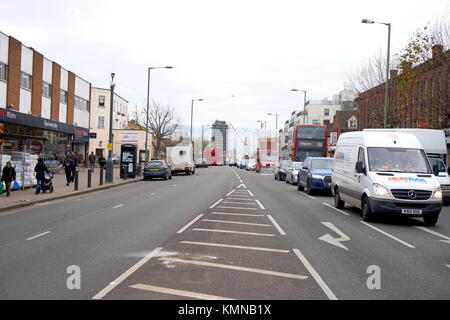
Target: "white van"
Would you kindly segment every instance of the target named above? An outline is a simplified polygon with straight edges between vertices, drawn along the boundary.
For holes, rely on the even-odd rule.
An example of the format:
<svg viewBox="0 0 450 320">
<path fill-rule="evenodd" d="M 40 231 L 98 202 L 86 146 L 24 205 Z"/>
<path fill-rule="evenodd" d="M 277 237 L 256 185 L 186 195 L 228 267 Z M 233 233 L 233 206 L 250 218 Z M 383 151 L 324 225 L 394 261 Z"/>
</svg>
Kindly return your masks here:
<svg viewBox="0 0 450 320">
<path fill-rule="evenodd" d="M 450 205 L 450 177 L 447 171 L 447 166 L 448 168 L 450 159 L 447 159 L 447 147 L 445 135 L 443 130 L 409 128 L 399 128 L 397 129 L 364 129 L 364 131 L 378 132 L 381 131 L 390 132 L 409 133 L 414 134 L 421 144 L 430 162 L 432 168 L 436 166 L 439 173 L 436 177 L 442 187 L 444 205 Z"/>
<path fill-rule="evenodd" d="M 168 164 L 171 168 L 172 174 L 176 175 L 182 172 L 188 175 L 195 174 L 195 164 L 193 159 L 192 146 L 190 145 L 181 146 L 169 147 L 166 149 L 167 159 Z"/>
<path fill-rule="evenodd" d="M 442 191 L 421 144 L 415 136 L 408 133 L 363 131 L 345 133 L 340 136 L 336 148 L 333 167 L 331 188 L 334 195 L 336 208 L 343 208 L 346 202 L 361 209 L 364 221 L 370 220 L 374 213 L 388 213 L 418 217 L 422 217 L 427 225 L 435 225 L 443 205 L 442 200 Z"/>
</svg>

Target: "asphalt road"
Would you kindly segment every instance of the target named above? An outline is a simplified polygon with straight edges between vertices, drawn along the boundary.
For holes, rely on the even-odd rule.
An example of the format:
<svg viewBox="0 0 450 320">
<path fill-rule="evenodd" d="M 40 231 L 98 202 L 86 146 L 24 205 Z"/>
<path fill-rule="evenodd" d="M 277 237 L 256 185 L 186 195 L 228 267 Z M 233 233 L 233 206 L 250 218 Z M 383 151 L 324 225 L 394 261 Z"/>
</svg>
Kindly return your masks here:
<svg viewBox="0 0 450 320">
<path fill-rule="evenodd" d="M 339 211 L 332 207 L 333 199 L 324 193 L 310 197 L 297 191 L 296 187 L 274 180 L 272 175 L 263 175 L 227 167 L 198 169 L 195 176 L 176 176 L 173 180 L 142 182 L 78 197 L 0 214 L 0 299 L 269 299 L 450 299 L 450 207 L 445 207 L 436 227 L 425 228 L 420 219 L 380 218 L 368 224 L 362 223 L 358 210 L 349 208 Z M 78 266 L 80 271 L 81 289 L 68 290 L 68 266 Z"/>
</svg>

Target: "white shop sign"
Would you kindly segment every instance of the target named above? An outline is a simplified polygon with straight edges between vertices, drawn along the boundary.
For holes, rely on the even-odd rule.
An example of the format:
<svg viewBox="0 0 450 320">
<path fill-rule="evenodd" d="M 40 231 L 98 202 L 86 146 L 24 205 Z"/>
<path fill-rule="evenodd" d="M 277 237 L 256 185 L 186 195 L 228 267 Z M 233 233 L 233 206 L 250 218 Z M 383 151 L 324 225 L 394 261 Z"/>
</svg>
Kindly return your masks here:
<svg viewBox="0 0 450 320">
<path fill-rule="evenodd" d="M 123 132 L 121 141 L 124 142 L 138 142 L 138 134 L 134 133 L 124 133 Z"/>
</svg>

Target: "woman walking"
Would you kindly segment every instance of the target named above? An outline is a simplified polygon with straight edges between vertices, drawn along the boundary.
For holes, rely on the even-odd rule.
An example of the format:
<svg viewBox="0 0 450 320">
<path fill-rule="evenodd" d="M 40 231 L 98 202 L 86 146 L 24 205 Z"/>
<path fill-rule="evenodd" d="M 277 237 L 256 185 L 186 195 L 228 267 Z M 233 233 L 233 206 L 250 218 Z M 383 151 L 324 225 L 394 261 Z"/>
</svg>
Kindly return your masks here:
<svg viewBox="0 0 450 320">
<path fill-rule="evenodd" d="M 11 196 L 10 195 L 11 187 L 11 183 L 16 180 L 16 173 L 14 167 L 12 167 L 12 165 L 11 161 L 8 161 L 3 169 L 3 170 L 0 183 L 1 182 L 5 182 L 7 194 L 7 197 Z"/>
<path fill-rule="evenodd" d="M 45 193 L 45 173 L 49 173 L 48 169 L 46 167 L 42 158 L 40 158 L 39 157 L 38 162 L 35 167 L 36 177 L 37 181 L 36 188 L 36 193 L 34 194 L 39 194 L 41 188 L 42 190 L 42 192 Z"/>
</svg>

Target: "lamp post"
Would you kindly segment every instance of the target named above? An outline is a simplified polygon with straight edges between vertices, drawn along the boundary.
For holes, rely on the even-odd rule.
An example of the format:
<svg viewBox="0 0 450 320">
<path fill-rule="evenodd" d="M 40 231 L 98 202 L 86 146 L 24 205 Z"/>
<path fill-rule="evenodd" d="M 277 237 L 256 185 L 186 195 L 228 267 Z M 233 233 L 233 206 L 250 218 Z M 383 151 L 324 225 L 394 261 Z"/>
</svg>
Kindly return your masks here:
<svg viewBox="0 0 450 320">
<path fill-rule="evenodd" d="M 105 182 L 110 183 L 114 182 L 113 181 L 113 162 L 112 157 L 113 147 L 112 149 L 113 143 L 113 136 L 112 132 L 113 120 L 113 110 L 114 94 L 114 90 L 116 85 L 114 82 L 115 73 L 111 73 L 110 92 L 110 108 L 109 135 L 108 154 L 108 158 L 106 161 L 106 165 Z"/>
<path fill-rule="evenodd" d="M 202 125 L 202 137 L 201 148 L 202 162 L 204 162 L 204 156 L 203 151 L 204 153 L 204 146 L 203 148 L 204 142 L 204 127 L 211 127 L 211 125 Z"/>
<path fill-rule="evenodd" d="M 304 92 L 304 99 L 303 116 L 303 124 L 305 124 L 306 107 L 306 99 L 307 91 L 298 89 L 291 89 L 291 91 L 296 92 Z"/>
<path fill-rule="evenodd" d="M 360 22 L 367 24 L 382 24 L 387 26 L 388 28 L 388 35 L 387 54 L 386 75 L 385 93 L 384 112 L 384 128 L 388 128 L 387 115 L 389 107 L 389 83 L 390 77 L 389 73 L 390 65 L 390 51 L 391 29 L 391 23 L 377 22 L 371 20 L 365 19 L 364 19 Z"/>
<path fill-rule="evenodd" d="M 146 165 L 149 160 L 148 147 L 148 131 L 149 111 L 150 87 L 150 71 L 153 69 L 171 69 L 174 67 L 170 66 L 166 66 L 164 67 L 148 67 L 148 78 L 147 97 L 146 116 L 146 130 L 145 149 L 145 157 Z"/>
</svg>

